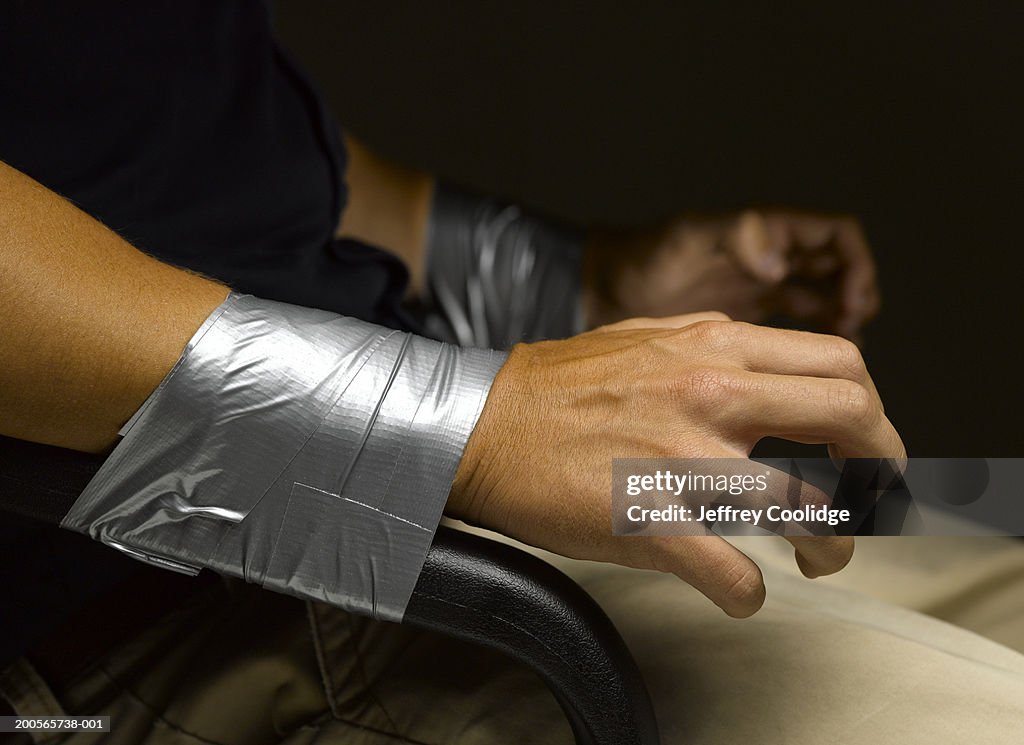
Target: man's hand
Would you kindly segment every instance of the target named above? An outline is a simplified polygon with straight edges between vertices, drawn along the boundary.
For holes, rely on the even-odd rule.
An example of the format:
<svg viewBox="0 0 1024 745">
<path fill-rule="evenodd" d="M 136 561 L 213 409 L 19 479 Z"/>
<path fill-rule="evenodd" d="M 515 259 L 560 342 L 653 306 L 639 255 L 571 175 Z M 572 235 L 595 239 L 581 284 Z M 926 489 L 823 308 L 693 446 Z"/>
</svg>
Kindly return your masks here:
<svg viewBox="0 0 1024 745">
<path fill-rule="evenodd" d="M 887 417 L 857 348 L 844 338 L 765 328 L 731 321 L 718 312 L 659 319 L 633 319 L 560 341 L 515 346 L 495 381 L 481 417 L 465 451 L 448 504 L 451 515 L 568 556 L 672 572 L 700 590 L 730 615 L 741 617 L 754 613 L 764 601 L 764 583 L 758 567 L 736 548 L 718 536 L 652 538 L 612 536 L 611 525 L 611 463 L 615 457 L 688 458 L 747 457 L 757 440 L 770 435 L 807 443 L 829 443 L 833 456 L 904 458 L 904 446 Z M 835 572 L 849 561 L 854 546 L 851 538 L 791 538 L 801 570 L 809 577 Z M 807 485 L 800 501 L 813 503 L 824 495 Z M 777 494 L 776 501 L 786 505 L 786 494 Z"/>
<path fill-rule="evenodd" d="M 590 241 L 584 280 L 588 311 L 595 326 L 635 316 L 662 316 L 719 308 L 739 320 L 758 323 L 779 315 L 820 330 L 855 339 L 861 326 L 878 312 L 879 301 L 874 262 L 859 224 L 855 219 L 789 211 L 749 211 L 730 217 L 685 216 L 648 233 L 610 232 L 595 234 Z"/>
</svg>

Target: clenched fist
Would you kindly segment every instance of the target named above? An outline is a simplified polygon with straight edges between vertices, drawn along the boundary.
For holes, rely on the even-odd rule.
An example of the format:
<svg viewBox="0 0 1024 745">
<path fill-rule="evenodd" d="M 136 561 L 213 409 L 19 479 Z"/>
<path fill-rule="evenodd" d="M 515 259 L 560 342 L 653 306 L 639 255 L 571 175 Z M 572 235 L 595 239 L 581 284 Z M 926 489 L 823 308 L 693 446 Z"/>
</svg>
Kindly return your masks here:
<svg viewBox="0 0 1024 745">
<path fill-rule="evenodd" d="M 594 232 L 588 243 L 584 281 L 587 312 L 595 325 L 637 316 L 660 316 L 716 309 L 744 321 L 759 323 L 775 317 L 786 317 L 802 326 L 856 338 L 863 324 L 878 312 L 879 298 L 874 260 L 859 223 L 854 218 L 788 210 L 748 210 L 737 214 L 718 216 L 684 215 L 651 230 Z"/>
</svg>

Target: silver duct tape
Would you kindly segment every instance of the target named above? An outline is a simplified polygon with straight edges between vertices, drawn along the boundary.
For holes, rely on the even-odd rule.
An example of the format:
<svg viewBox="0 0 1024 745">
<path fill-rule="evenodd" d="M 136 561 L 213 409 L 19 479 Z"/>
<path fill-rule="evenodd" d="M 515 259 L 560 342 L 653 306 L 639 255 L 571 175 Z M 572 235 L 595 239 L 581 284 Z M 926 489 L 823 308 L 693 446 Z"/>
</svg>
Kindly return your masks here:
<svg viewBox="0 0 1024 745">
<path fill-rule="evenodd" d="M 581 302 L 582 238 L 568 229 L 527 213 L 516 207 L 438 186 L 432 205 L 427 251 L 428 332 L 464 346 L 507 348 L 516 343 L 568 337 L 584 330 Z"/>
<path fill-rule="evenodd" d="M 505 354 L 489 350 L 463 349 L 327 312 L 232 294 L 195 334 L 172 371 L 122 430 L 123 438 L 61 523 L 140 559 L 177 571 L 193 573 L 203 568 L 387 620 L 400 622 L 438 523 L 461 455 Z"/>
</svg>

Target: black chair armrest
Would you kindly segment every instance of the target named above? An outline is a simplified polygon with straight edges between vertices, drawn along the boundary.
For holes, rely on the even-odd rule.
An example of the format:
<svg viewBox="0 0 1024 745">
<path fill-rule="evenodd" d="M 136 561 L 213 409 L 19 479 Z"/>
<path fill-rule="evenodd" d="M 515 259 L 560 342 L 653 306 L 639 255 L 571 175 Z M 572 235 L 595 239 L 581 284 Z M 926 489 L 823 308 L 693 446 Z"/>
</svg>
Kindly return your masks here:
<svg viewBox="0 0 1024 745">
<path fill-rule="evenodd" d="M 585 745 L 657 745 L 658 735 L 652 707 L 640 673 L 615 627 L 594 601 L 573 581 L 543 560 L 502 543 L 442 527 L 437 534 L 404 617 L 405 622 L 496 649 L 525 662 L 545 680 L 570 720 L 578 743 Z M 102 463 L 104 457 L 0 437 L 0 509 L 57 524 Z"/>
<path fill-rule="evenodd" d="M 657 745 L 659 738 L 655 716 L 643 678 L 617 630 L 595 601 L 567 576 L 539 558 L 511 546 L 442 526 L 438 531 L 402 622 L 436 631 L 501 651 L 527 664 L 545 681 L 569 718 L 578 745 Z"/>
</svg>

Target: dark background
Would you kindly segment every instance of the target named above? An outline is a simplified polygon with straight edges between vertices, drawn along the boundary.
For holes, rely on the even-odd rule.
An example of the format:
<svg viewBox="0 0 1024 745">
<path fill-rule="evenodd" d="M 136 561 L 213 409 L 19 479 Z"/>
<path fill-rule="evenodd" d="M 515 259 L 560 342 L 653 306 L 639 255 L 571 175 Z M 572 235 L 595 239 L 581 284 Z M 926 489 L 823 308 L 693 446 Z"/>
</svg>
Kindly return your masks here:
<svg viewBox="0 0 1024 745">
<path fill-rule="evenodd" d="M 462 183 L 524 201 L 581 223 L 643 223 L 678 211 L 782 205 L 857 213 L 863 220 L 880 264 L 884 312 L 869 329 L 866 356 L 891 417 L 914 456 L 1024 456 L 1024 395 L 1020 388 L 1024 311 L 1024 116 L 1024 14 L 1012 4 L 867 8 L 859 4 L 822 3 L 798 10 L 713 3 L 450 3 L 328 4 L 306 0 L 288 0 L 275 6 L 280 36 L 321 86 L 341 122 L 382 153 Z"/>
</svg>

